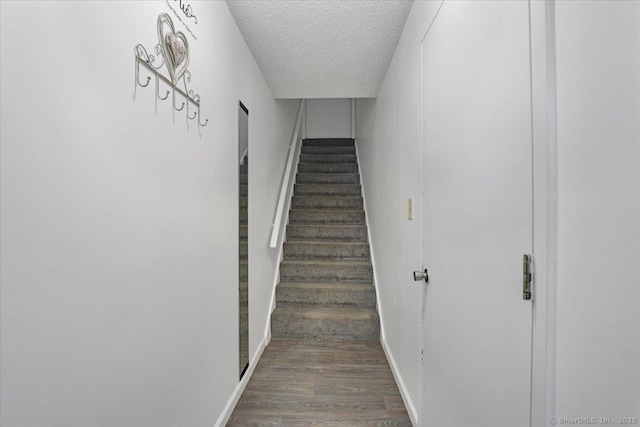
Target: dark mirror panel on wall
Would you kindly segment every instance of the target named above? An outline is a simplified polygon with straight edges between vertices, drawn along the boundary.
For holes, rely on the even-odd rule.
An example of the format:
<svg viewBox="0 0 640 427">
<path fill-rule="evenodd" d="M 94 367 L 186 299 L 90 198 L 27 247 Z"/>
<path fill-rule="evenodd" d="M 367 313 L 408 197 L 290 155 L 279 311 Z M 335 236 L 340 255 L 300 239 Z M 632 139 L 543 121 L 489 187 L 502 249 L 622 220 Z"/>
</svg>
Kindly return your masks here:
<svg viewBox="0 0 640 427">
<path fill-rule="evenodd" d="M 241 379 L 249 365 L 249 348 L 248 344 L 249 338 L 248 312 L 249 270 L 248 231 L 248 160 L 248 109 L 239 101 L 238 116 L 238 148 L 239 170 L 239 305 L 239 355 L 240 377 Z"/>
</svg>

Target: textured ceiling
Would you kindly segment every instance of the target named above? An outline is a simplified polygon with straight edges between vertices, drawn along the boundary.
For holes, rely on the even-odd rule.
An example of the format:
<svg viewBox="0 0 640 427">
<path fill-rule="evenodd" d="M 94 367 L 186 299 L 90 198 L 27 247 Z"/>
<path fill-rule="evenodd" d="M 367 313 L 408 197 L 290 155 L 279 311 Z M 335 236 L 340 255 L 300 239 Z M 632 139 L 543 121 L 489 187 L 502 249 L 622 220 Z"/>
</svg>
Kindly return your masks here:
<svg viewBox="0 0 640 427">
<path fill-rule="evenodd" d="M 406 21 L 412 2 L 407 0 L 323 0 L 269 0 L 241 1 L 227 0 L 228 6 L 276 98 L 308 98 L 375 97 L 382 82 Z"/>
</svg>

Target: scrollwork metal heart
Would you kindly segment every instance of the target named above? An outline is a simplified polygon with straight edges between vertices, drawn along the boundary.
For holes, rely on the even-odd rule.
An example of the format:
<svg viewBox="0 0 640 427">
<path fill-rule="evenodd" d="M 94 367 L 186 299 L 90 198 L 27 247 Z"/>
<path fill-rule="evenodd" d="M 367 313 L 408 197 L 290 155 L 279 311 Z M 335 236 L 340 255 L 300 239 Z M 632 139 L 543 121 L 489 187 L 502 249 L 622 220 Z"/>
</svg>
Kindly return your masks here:
<svg viewBox="0 0 640 427">
<path fill-rule="evenodd" d="M 165 36 L 166 45 L 174 66 L 179 66 L 183 62 L 186 57 L 186 48 L 184 42 L 178 37 L 170 33 Z"/>
<path fill-rule="evenodd" d="M 188 41 L 185 35 L 181 31 L 176 32 L 171 18 L 168 14 L 164 13 L 159 15 L 157 25 L 158 36 L 159 42 L 162 47 L 165 63 L 169 72 L 173 84 L 174 86 L 187 70 L 189 63 L 190 57 Z"/>
</svg>

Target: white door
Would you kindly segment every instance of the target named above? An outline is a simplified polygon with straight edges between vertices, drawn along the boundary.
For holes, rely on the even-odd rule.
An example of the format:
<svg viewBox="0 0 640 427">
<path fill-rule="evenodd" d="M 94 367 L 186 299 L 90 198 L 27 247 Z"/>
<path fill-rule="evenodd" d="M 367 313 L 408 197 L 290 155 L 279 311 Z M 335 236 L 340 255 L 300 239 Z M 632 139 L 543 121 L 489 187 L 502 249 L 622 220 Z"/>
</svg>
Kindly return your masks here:
<svg viewBox="0 0 640 427">
<path fill-rule="evenodd" d="M 423 326 L 423 384 L 422 427 L 528 427 L 530 415 L 531 338 L 532 312 L 531 302 L 522 297 L 523 255 L 532 252 L 532 147 L 528 3 L 524 1 L 445 1 L 421 46 L 422 59 L 424 140 L 423 221 L 424 266 L 429 269 L 430 281 L 425 287 Z"/>
</svg>

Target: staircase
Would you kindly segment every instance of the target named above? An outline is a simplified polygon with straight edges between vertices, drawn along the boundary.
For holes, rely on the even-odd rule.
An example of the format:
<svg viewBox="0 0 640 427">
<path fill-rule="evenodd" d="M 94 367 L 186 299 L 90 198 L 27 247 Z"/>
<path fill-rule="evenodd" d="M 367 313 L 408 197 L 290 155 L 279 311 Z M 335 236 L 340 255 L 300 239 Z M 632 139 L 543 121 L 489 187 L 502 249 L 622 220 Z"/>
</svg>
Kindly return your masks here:
<svg viewBox="0 0 640 427">
<path fill-rule="evenodd" d="M 276 308 L 272 315 L 272 336 L 277 339 L 379 340 L 379 320 L 376 308 L 376 297 L 372 279 L 372 269 L 354 140 L 350 139 L 305 139 L 303 143 L 284 246 L 284 258 L 280 267 L 280 282 L 276 289 Z"/>
</svg>

